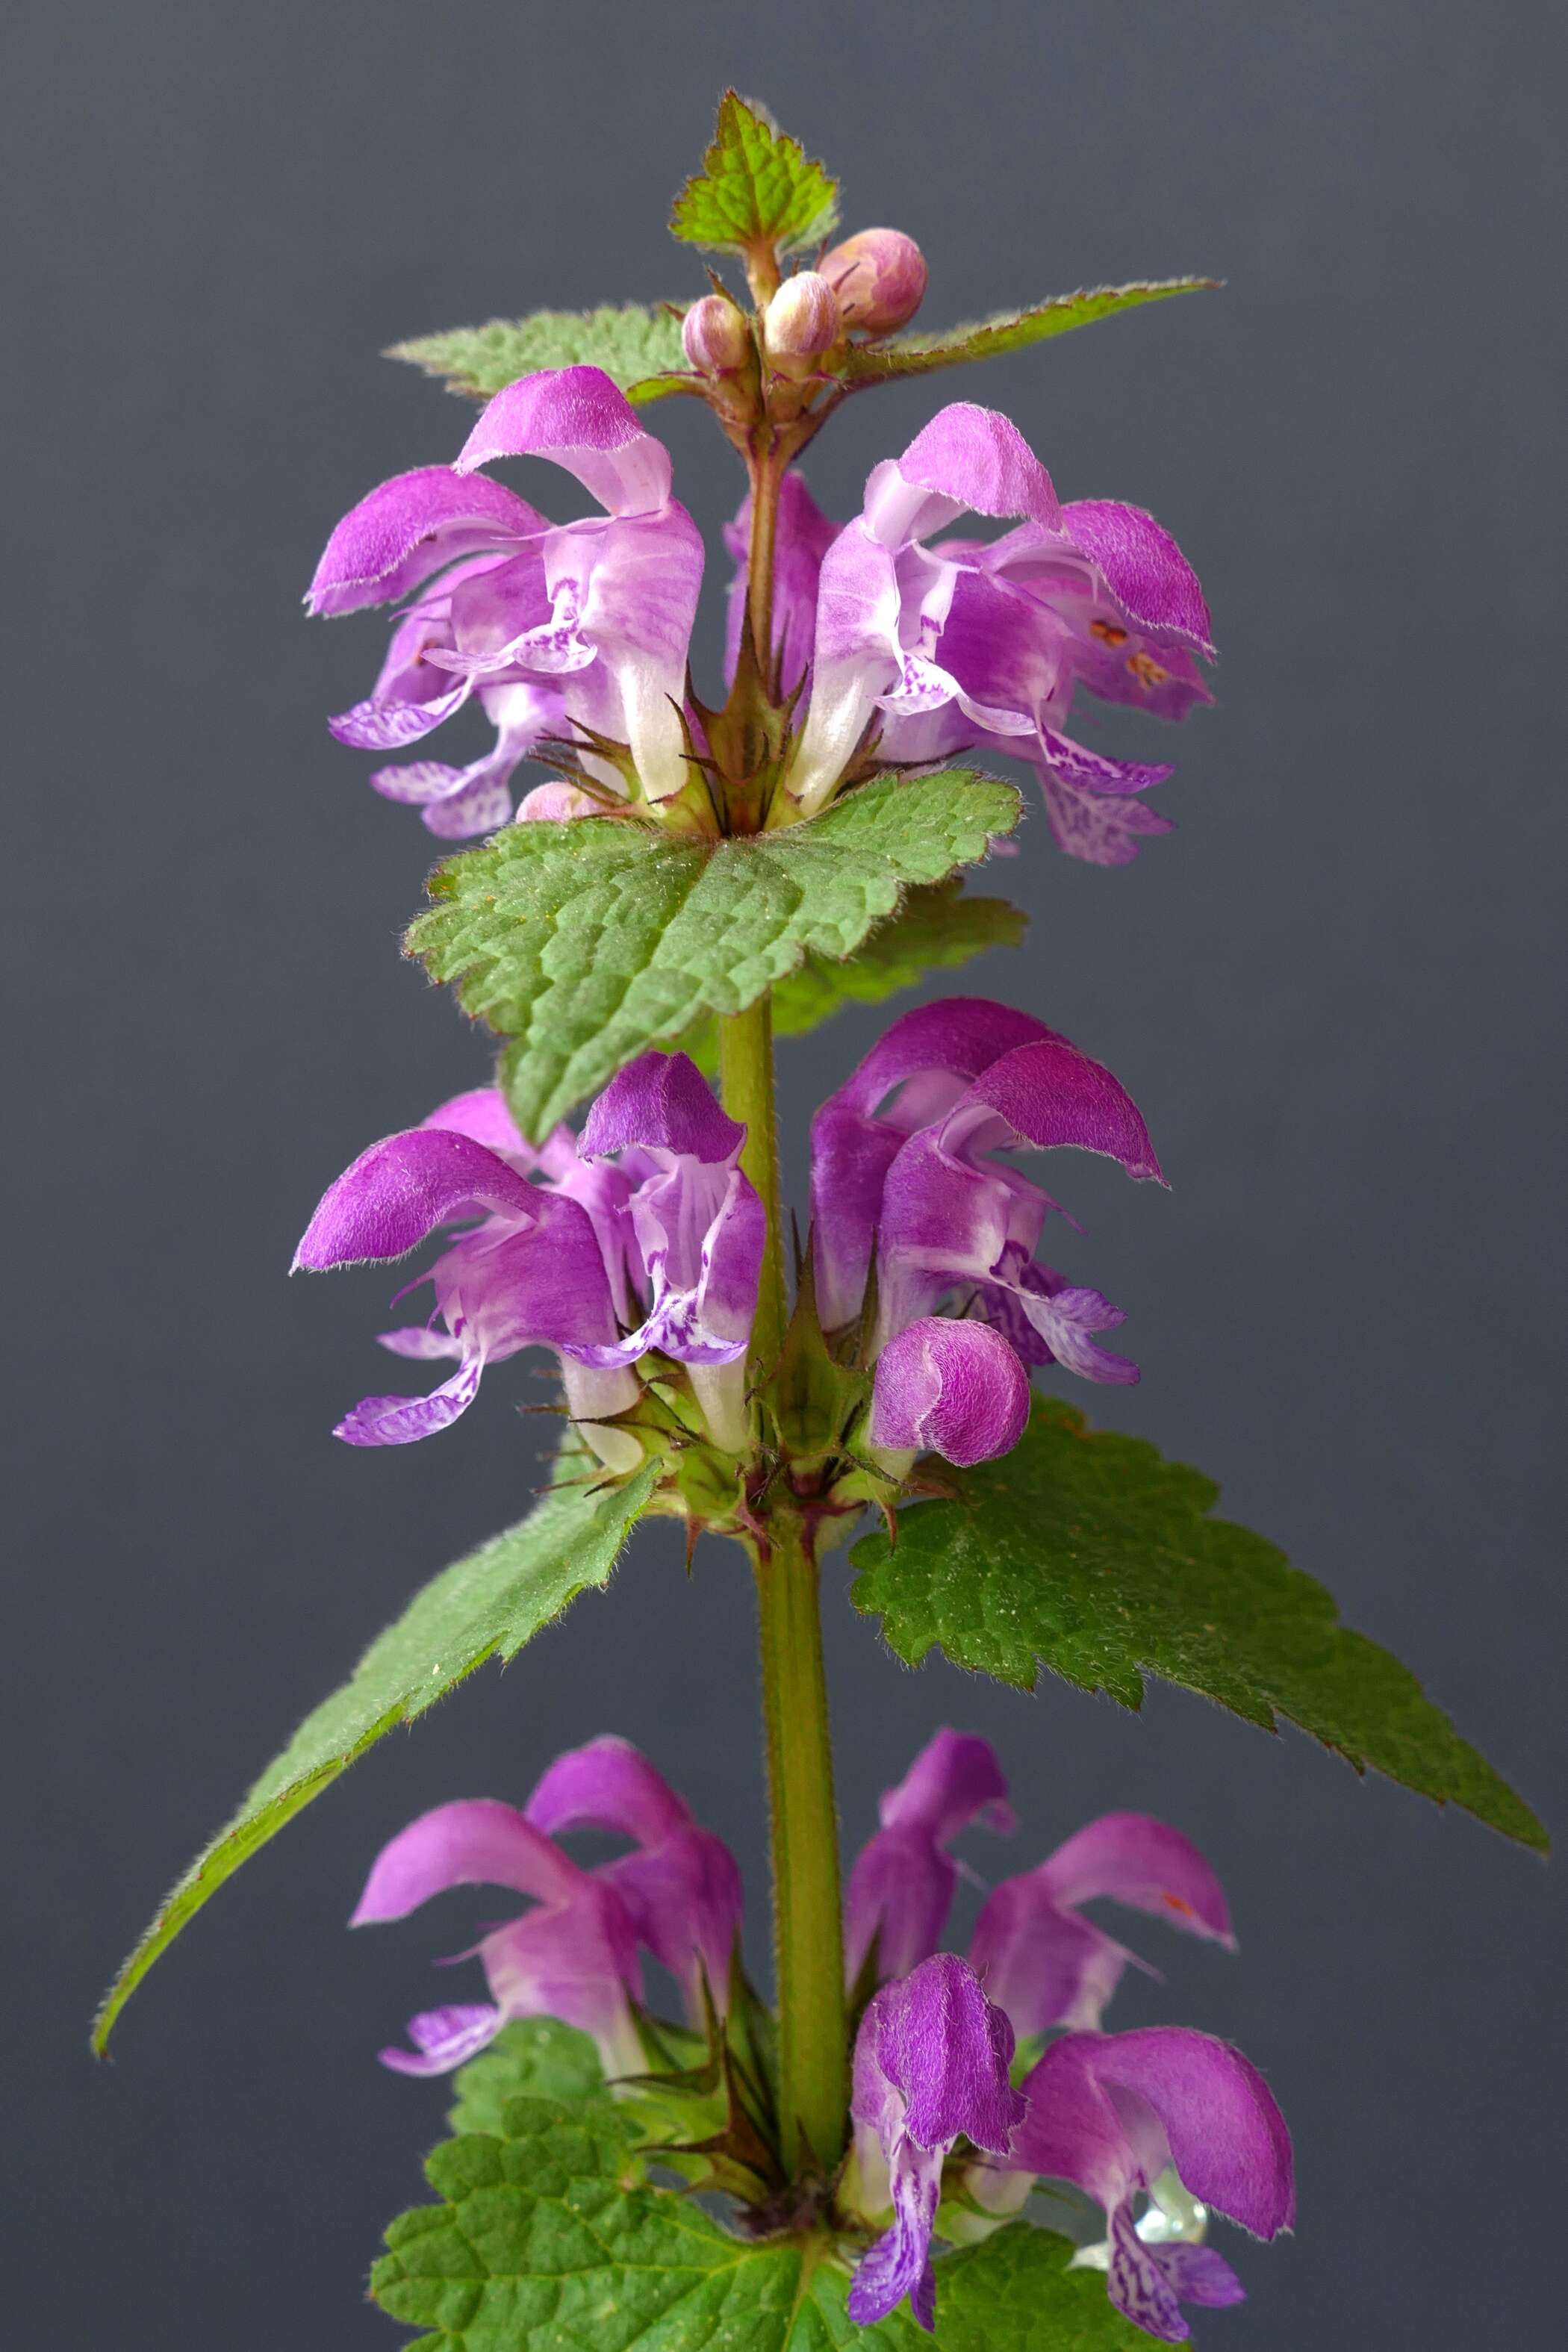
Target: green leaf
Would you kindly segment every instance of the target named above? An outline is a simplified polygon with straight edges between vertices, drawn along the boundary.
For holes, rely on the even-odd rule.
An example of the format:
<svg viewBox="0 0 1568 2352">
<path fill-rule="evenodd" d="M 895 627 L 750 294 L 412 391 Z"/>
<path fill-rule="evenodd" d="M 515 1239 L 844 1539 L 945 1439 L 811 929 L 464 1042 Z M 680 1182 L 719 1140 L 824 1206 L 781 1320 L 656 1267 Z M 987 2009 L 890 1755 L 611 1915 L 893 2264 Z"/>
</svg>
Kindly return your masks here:
<svg viewBox="0 0 1568 2352">
<path fill-rule="evenodd" d="M 1029 1431 L 1014 1453 L 970 1471 L 943 1472 L 954 1496 L 900 1513 L 896 1550 L 879 1531 L 856 1545 L 856 1606 L 880 1618 L 889 1645 L 912 1665 L 939 1644 L 955 1664 L 1029 1689 L 1041 1664 L 1080 1687 L 1137 1708 L 1147 1672 L 1213 1699 L 1270 1731 L 1285 1717 L 1363 1770 L 1368 1764 L 1438 1803 L 1453 1801 L 1521 1843 L 1544 1849 L 1547 1836 L 1532 1813 L 1425 1696 L 1414 1676 L 1384 1650 L 1340 1624 L 1331 1596 L 1258 1535 L 1208 1515 L 1218 1489 L 1196 1470 L 1164 1460 L 1150 1444 L 1114 1433 L 1089 1433 L 1079 1413 L 1056 1399 L 1037 1399 Z"/>
<path fill-rule="evenodd" d="M 437 905 L 412 926 L 406 945 L 438 980 L 453 982 L 467 1011 L 511 1041 L 502 1069 L 515 1116 L 535 1139 L 647 1046 L 676 1041 L 701 1016 L 738 1013 L 797 970 L 806 956 L 845 959 L 898 907 L 906 887 L 933 883 L 985 856 L 989 839 L 1016 824 L 1022 805 L 1013 786 L 959 769 L 911 779 L 883 777 L 860 787 L 809 822 L 767 834 L 710 841 L 616 819 L 519 824 L 438 866 L 428 886 Z"/>
<path fill-rule="evenodd" d="M 837 186 L 819 163 L 807 158 L 799 142 L 778 131 L 766 114 L 731 89 L 721 99 L 714 137 L 705 153 L 702 171 L 689 181 L 676 200 L 669 223 L 673 236 L 707 248 L 747 252 L 768 245 L 785 251 L 819 242 L 836 225 Z"/>
<path fill-rule="evenodd" d="M 557 1483 L 525 1520 L 441 1572 L 366 1652 L 352 1677 L 306 1719 L 283 1752 L 252 1788 L 236 1814 L 180 1879 L 115 1979 L 94 2026 L 93 2045 L 101 2053 L 121 2006 L 155 1960 L 229 1875 L 388 1730 L 418 1716 L 492 1654 L 507 1661 L 586 1587 L 604 1585 L 658 1478 L 658 1464 L 647 1464 L 623 1486 L 610 1489 L 564 1483 L 561 1473 L 582 1478 L 584 1456 L 574 1452 L 560 1458 Z"/>
<path fill-rule="evenodd" d="M 442 2202 L 404 2213 L 386 2231 L 387 2253 L 372 2271 L 371 2294 L 392 2317 L 436 2332 L 422 2341 L 478 2352 L 553 2352 L 587 2343 L 617 2352 L 926 2352 L 934 2347 L 904 2309 L 872 2329 L 853 2326 L 845 2309 L 855 2246 L 835 2247 L 823 2238 L 759 2241 L 738 2238 L 688 2197 L 647 2182 L 632 2119 L 609 2097 L 512 2095 L 488 2112 L 490 2128 L 444 2142 L 426 2161 L 426 2177 Z M 980 2247 L 938 2258 L 938 2352 L 1131 2352 L 1142 2339 L 1110 2310 L 1100 2276 L 1068 2271 L 1069 2242 L 1026 2223 L 1012 2223 Z"/>
<path fill-rule="evenodd" d="M 1074 2246 L 1059 2234 L 1022 2221 L 1014 2221 L 978 2245 L 938 2259 L 937 2352 L 1149 2352 L 1150 2338 L 1120 2315 L 1109 2302 L 1104 2274 L 1089 2270 L 1068 2270 Z"/>
<path fill-rule="evenodd" d="M 670 373 L 687 368 L 681 340 L 681 315 L 685 305 L 605 305 L 583 312 L 543 310 L 517 320 L 492 320 L 484 325 L 439 332 L 393 345 L 384 355 L 416 365 L 457 393 L 486 399 L 523 375 L 541 370 L 590 363 L 606 373 L 634 403 L 645 403 L 687 388 Z"/>
<path fill-rule="evenodd" d="M 879 343 L 851 346 L 841 372 L 850 388 L 928 373 L 939 369 L 1008 353 L 1111 315 L 1183 293 L 1215 288 L 1221 281 L 1205 278 L 1182 278 L 1080 290 L 1022 311 L 1000 313 L 986 320 L 935 333 L 917 332 Z"/>
<path fill-rule="evenodd" d="M 989 949 L 1019 945 L 1027 919 L 1024 912 L 1002 898 L 965 896 L 957 878 L 910 889 L 899 911 L 872 933 L 854 957 L 837 961 L 812 954 L 774 990 L 772 1011 L 774 1037 L 805 1034 L 820 1025 L 852 1003 L 877 1003 L 918 982 L 931 970 L 956 968 Z M 711 1018 L 681 1038 L 681 1045 L 710 1077 L 718 1068 L 718 1031 Z"/>
<path fill-rule="evenodd" d="M 510 2022 L 480 2055 L 468 2063 L 454 2077 L 456 2098 L 447 2118 L 451 2133 L 500 2132 L 506 2103 L 520 2095 L 566 2105 L 595 2096 L 604 2090 L 604 2074 L 595 2044 L 587 2034 L 548 2016 Z"/>
</svg>

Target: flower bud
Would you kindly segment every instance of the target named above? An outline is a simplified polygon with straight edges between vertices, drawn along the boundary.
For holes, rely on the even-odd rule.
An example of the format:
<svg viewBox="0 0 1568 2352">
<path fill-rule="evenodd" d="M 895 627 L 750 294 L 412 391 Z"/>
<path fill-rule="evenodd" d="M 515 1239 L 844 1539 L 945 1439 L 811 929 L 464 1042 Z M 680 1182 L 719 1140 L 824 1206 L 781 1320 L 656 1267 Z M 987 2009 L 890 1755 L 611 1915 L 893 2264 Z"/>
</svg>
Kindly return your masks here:
<svg viewBox="0 0 1568 2352">
<path fill-rule="evenodd" d="M 919 309 L 926 291 L 928 274 L 923 257 L 915 242 L 901 232 L 888 228 L 871 228 L 858 233 L 836 247 L 822 259 L 821 273 L 835 292 L 845 327 L 876 335 L 887 334 L 906 323 Z"/>
<path fill-rule="evenodd" d="M 725 295 L 715 293 L 700 298 L 686 313 L 682 322 L 682 343 L 689 365 L 705 374 L 723 374 L 743 367 L 751 351 L 751 337 L 743 313 Z"/>
<path fill-rule="evenodd" d="M 785 360 L 814 357 L 829 351 L 843 332 L 839 310 L 831 286 L 815 271 L 803 270 L 785 279 L 768 303 L 763 320 L 765 345 L 771 358 Z"/>
<path fill-rule="evenodd" d="M 1028 1417 L 1030 1395 L 1027 1373 L 1009 1342 L 989 1323 L 932 1317 L 912 1321 L 883 1349 L 876 1365 L 870 1427 L 872 1451 L 901 1469 L 921 1450 L 932 1450 L 957 1465 L 966 1466 L 1009 1452 L 1021 1436 Z"/>
</svg>

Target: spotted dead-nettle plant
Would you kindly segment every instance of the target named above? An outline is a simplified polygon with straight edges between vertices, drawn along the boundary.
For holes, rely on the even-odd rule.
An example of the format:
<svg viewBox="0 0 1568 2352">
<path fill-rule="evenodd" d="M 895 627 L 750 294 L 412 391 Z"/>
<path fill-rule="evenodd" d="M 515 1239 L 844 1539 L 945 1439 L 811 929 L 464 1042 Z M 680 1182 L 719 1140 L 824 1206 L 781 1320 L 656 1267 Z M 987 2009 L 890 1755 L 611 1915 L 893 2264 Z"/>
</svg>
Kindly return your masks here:
<svg viewBox="0 0 1568 2352">
<path fill-rule="evenodd" d="M 773 1043 L 1019 940 L 1024 914 L 962 882 L 1026 819 L 1069 857 L 1118 867 L 1172 829 L 1169 762 L 1096 747 L 1102 706 L 1145 713 L 1150 742 L 1209 704 L 1215 633 L 1196 572 L 1168 528 L 1136 504 L 1064 493 L 1017 422 L 962 398 L 871 468 L 857 514 L 824 513 L 799 463 L 845 402 L 1197 289 L 1201 278 L 1083 291 L 949 333 L 913 329 L 928 272 L 906 231 L 871 226 L 838 241 L 836 183 L 761 110 L 731 92 L 671 229 L 714 259 L 687 302 L 537 314 L 400 347 L 482 408 L 467 436 L 432 425 L 436 457 L 364 491 L 329 534 L 306 604 L 347 628 L 338 740 L 374 756 L 367 782 L 448 844 L 406 945 L 500 1045 L 493 1081 L 423 1106 L 329 1183 L 299 1243 L 297 1266 L 396 1265 L 384 1392 L 346 1399 L 334 1435 L 369 1450 L 437 1439 L 469 1411 L 514 1460 L 521 1505 L 539 1475 L 518 1423 L 520 1355 L 552 1380 L 563 1430 L 542 1494 L 512 1528 L 437 1576 L 307 1722 L 160 1911 L 104 2006 L 99 2044 L 150 1964 L 235 1868 L 378 1739 L 605 1581 L 642 1517 L 678 1518 L 702 1577 L 744 1563 L 756 1585 L 773 1855 L 771 1998 L 748 1974 L 742 1877 L 703 1807 L 614 1733 L 517 1773 L 527 1722 L 483 1794 L 435 1805 L 374 1858 L 352 1924 L 394 1923 L 454 1885 L 477 1886 L 475 1942 L 433 2006 L 365 2023 L 366 2063 L 457 2079 L 451 2131 L 426 2165 L 434 2199 L 394 2221 L 371 2289 L 388 2315 L 460 2351 L 816 2352 L 854 2343 L 1084 2348 L 1187 2338 L 1191 2309 L 1238 2303 L 1267 2242 L 1295 2222 L 1292 2147 L 1278 2098 L 1252 2057 L 1178 2022 L 1107 2032 L 1103 2015 L 1134 1955 L 1089 1910 L 1102 1899 L 1234 1951 L 1227 1895 L 1185 1832 L 1142 1811 L 1041 1823 L 1055 1849 L 996 1876 L 960 1950 L 944 1944 L 969 1832 L 1016 1833 L 1002 1764 L 985 1739 L 943 1727 L 882 1798 L 879 1824 L 843 1876 L 819 1617 L 819 1580 L 849 1544 L 854 1601 L 910 1664 L 930 1654 L 1027 1688 L 1041 1670 L 1133 1707 L 1153 1673 L 1272 1727 L 1279 1717 L 1531 1845 L 1539 1824 L 1389 1655 L 1338 1626 L 1329 1597 L 1258 1538 L 1210 1517 L 1207 1482 L 1081 1417 L 1083 1385 L 1132 1383 L 1115 1265 L 1073 1223 L 1074 1154 L 1100 1154 L 1159 1203 L 1161 1071 L 1144 1068 L 1137 1106 L 1079 1013 L 931 991 L 822 1089 L 802 1225 L 781 1214 Z M 707 553 L 647 412 L 672 396 L 705 404 L 739 462 L 722 682 L 690 662 Z M 430 2095 L 413 2085 L 410 2144 L 430 2137 Z M 750 1680 L 752 1663 L 712 1649 L 703 1670 Z M 1074 451 L 1047 452 L 1073 492 Z"/>
</svg>

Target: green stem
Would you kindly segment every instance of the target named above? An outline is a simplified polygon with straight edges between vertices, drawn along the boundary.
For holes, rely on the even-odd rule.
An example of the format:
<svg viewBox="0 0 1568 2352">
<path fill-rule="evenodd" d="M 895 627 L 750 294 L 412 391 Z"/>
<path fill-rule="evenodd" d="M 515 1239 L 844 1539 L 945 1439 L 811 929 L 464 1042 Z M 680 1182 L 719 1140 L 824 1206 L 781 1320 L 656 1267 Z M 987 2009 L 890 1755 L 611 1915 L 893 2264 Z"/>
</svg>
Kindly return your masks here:
<svg viewBox="0 0 1568 2352">
<path fill-rule="evenodd" d="M 830 2174 L 844 2148 L 847 2100 L 847 2034 L 837 1816 L 818 1594 L 818 1570 L 808 1531 L 791 1511 L 774 1514 L 754 1552 L 770 1787 L 773 1875 L 776 1987 L 780 2024 L 780 2095 L 786 2161 L 795 2172 L 816 2164 Z"/>
<path fill-rule="evenodd" d="M 752 515 L 748 563 L 748 612 L 755 656 L 761 676 L 773 691 L 772 615 L 777 513 L 784 466 L 772 454 L 749 460 Z"/>
<path fill-rule="evenodd" d="M 722 1099 L 727 1113 L 748 1128 L 740 1164 L 763 1202 L 766 1214 L 766 1238 L 752 1347 L 752 1371 L 761 1378 L 772 1370 L 783 1342 L 785 1322 L 785 1298 L 780 1208 L 780 1179 L 776 1130 L 770 999 L 766 993 L 745 1012 L 720 1019 L 720 1066 Z"/>
</svg>

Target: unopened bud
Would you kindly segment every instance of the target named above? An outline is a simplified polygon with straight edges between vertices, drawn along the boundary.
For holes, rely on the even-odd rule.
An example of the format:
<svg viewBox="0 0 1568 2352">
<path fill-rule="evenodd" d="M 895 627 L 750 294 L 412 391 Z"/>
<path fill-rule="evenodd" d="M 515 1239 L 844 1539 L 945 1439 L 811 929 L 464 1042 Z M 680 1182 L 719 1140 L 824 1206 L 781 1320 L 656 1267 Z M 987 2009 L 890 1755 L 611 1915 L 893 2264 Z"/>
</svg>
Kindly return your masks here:
<svg viewBox="0 0 1568 2352">
<path fill-rule="evenodd" d="M 764 339 L 769 356 L 782 360 L 810 358 L 826 352 L 839 339 L 843 329 L 838 306 L 832 289 L 824 278 L 814 271 L 803 270 L 785 279 L 769 301 L 764 316 Z"/>
<path fill-rule="evenodd" d="M 886 334 L 905 324 L 918 310 L 927 289 L 928 274 L 923 257 L 914 240 L 895 229 L 878 227 L 858 232 L 836 247 L 821 260 L 821 275 L 835 291 L 845 327 L 875 335 Z"/>
<path fill-rule="evenodd" d="M 725 295 L 715 293 L 701 298 L 686 312 L 682 323 L 682 341 L 686 357 L 693 368 L 707 374 L 724 374 L 743 367 L 751 351 L 751 336 L 743 313 Z"/>
</svg>

